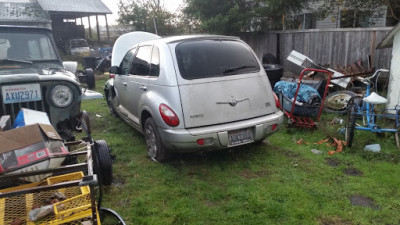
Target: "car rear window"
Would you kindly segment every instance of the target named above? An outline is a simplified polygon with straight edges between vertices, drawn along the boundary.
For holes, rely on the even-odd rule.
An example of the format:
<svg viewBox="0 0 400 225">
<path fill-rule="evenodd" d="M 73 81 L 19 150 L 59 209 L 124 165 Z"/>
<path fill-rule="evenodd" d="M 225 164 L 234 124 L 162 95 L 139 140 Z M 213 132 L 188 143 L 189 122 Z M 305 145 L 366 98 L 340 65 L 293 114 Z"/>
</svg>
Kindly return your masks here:
<svg viewBox="0 0 400 225">
<path fill-rule="evenodd" d="M 260 69 L 258 62 L 251 50 L 246 45 L 239 41 L 231 40 L 198 40 L 194 41 L 189 41 L 178 44 L 176 48 L 176 53 L 180 74 L 185 79 L 194 79 L 214 77 L 227 76 L 247 73 L 258 72 Z"/>
</svg>

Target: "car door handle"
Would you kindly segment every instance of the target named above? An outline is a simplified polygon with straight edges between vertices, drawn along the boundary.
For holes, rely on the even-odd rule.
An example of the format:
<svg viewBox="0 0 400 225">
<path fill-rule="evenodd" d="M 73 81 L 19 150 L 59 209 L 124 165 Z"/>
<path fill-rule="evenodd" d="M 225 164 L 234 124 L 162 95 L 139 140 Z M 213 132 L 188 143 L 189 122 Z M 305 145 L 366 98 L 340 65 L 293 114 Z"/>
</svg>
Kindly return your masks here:
<svg viewBox="0 0 400 225">
<path fill-rule="evenodd" d="M 127 82 L 125 81 L 124 81 L 121 83 L 125 86 L 127 86 Z"/>
<path fill-rule="evenodd" d="M 147 87 L 143 85 L 141 85 L 140 88 L 141 90 L 146 91 L 147 91 Z"/>
</svg>

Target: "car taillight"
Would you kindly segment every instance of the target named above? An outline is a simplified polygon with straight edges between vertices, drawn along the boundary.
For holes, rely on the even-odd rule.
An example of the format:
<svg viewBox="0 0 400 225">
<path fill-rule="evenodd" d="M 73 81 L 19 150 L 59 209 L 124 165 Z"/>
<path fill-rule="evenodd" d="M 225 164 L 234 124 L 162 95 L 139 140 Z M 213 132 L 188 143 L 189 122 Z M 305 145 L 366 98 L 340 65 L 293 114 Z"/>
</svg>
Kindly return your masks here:
<svg viewBox="0 0 400 225">
<path fill-rule="evenodd" d="M 165 123 L 170 126 L 174 127 L 179 125 L 179 119 L 175 113 L 171 108 L 164 104 L 162 104 L 159 106 L 159 110 L 162 118 Z"/>
<path fill-rule="evenodd" d="M 110 78 L 114 78 L 115 76 L 115 74 L 110 73 L 109 76 Z"/>
<path fill-rule="evenodd" d="M 276 107 L 279 109 L 281 108 L 280 100 L 279 99 L 275 93 L 273 93 L 275 100 Z"/>
<path fill-rule="evenodd" d="M 277 124 L 273 124 L 275 125 L 272 125 L 271 129 L 272 131 L 277 130 L 275 129 L 279 126 Z"/>
<path fill-rule="evenodd" d="M 215 144 L 214 143 L 214 139 L 212 137 L 208 137 L 208 138 L 197 139 L 197 141 L 196 141 L 198 145 L 202 146 L 204 145 L 206 146 Z"/>
</svg>

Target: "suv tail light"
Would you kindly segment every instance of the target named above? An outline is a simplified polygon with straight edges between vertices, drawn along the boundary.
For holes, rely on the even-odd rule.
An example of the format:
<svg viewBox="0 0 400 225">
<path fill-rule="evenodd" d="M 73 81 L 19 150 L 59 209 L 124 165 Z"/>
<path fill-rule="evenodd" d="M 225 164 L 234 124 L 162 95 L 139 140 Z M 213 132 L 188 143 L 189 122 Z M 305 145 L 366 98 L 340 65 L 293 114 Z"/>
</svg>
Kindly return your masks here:
<svg viewBox="0 0 400 225">
<path fill-rule="evenodd" d="M 281 107 L 280 100 L 279 99 L 275 93 L 273 93 L 275 100 L 276 106 L 279 110 Z"/>
<path fill-rule="evenodd" d="M 179 125 L 179 119 L 177 115 L 175 113 L 171 108 L 164 104 L 162 104 L 159 106 L 159 110 L 162 118 L 165 123 L 170 126 L 174 127 Z"/>
<path fill-rule="evenodd" d="M 109 76 L 110 78 L 114 78 L 115 76 L 115 74 L 110 73 Z"/>
</svg>

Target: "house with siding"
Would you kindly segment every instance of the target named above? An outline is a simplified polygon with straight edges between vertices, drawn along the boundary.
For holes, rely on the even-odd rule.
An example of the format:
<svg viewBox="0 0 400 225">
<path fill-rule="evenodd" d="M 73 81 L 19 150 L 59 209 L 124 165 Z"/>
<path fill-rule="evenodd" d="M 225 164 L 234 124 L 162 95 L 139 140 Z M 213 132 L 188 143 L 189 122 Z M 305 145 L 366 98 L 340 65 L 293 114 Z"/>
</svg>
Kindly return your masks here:
<svg viewBox="0 0 400 225">
<path fill-rule="evenodd" d="M 387 95 L 388 99 L 387 108 L 394 108 L 400 105 L 400 63 L 399 65 L 400 57 L 400 23 L 392 29 L 379 44 L 377 48 L 388 48 L 392 47 L 392 54 L 389 83 L 388 91 Z"/>
<path fill-rule="evenodd" d="M 360 10 L 360 9 L 355 10 L 344 5 L 342 1 L 317 0 L 312 2 L 299 13 L 298 13 L 293 16 L 293 20 L 298 22 L 298 29 L 314 29 L 337 28 L 366 27 L 377 27 L 394 26 L 396 22 L 391 18 L 388 12 L 388 6 L 384 5 L 379 6 L 373 9 Z M 328 3 L 330 7 L 326 7 Z"/>
</svg>

